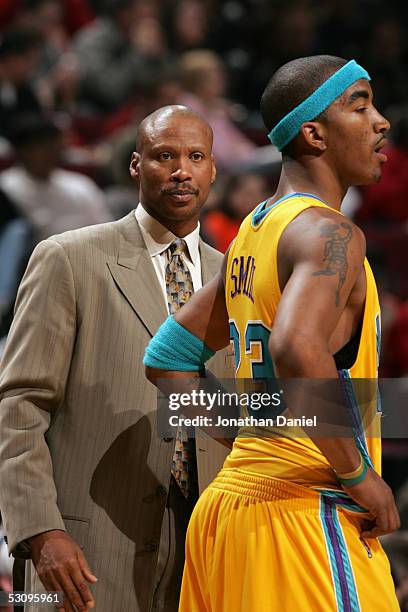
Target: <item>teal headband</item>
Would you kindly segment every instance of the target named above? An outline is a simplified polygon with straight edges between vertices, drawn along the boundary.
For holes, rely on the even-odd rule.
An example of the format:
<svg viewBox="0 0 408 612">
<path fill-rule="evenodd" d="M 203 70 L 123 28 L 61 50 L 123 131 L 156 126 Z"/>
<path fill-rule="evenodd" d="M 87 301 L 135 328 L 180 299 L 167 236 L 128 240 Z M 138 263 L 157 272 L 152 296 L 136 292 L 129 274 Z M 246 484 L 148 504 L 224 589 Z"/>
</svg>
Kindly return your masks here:
<svg viewBox="0 0 408 612">
<path fill-rule="evenodd" d="M 371 80 L 368 72 L 353 60 L 351 60 L 331 76 L 307 98 L 280 120 L 278 124 L 272 129 L 268 136 L 271 142 L 281 151 L 299 132 L 303 123 L 314 119 L 322 113 L 329 106 L 349 87 L 359 79 Z"/>
</svg>

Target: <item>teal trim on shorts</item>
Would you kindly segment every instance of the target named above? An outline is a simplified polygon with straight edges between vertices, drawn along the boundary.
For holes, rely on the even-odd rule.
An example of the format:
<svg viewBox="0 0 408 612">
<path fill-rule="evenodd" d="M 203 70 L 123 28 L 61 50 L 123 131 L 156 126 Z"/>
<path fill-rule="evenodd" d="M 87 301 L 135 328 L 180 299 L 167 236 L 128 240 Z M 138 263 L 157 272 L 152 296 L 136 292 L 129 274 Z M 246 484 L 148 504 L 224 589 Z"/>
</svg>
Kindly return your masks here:
<svg viewBox="0 0 408 612">
<path fill-rule="evenodd" d="M 368 452 L 367 444 L 365 434 L 362 425 L 360 412 L 353 385 L 353 381 L 349 370 L 342 369 L 344 370 L 339 370 L 339 376 L 345 383 L 346 401 L 348 413 L 350 417 L 353 433 L 357 447 L 361 454 L 367 466 L 373 469 L 373 464 L 370 456 Z"/>
<path fill-rule="evenodd" d="M 333 583 L 334 591 L 338 612 L 361 612 L 355 580 L 350 558 L 341 525 L 339 520 L 335 503 L 321 495 L 320 502 L 320 516 L 328 557 Z"/>
<path fill-rule="evenodd" d="M 360 513 L 367 513 L 368 511 L 359 505 L 354 502 L 351 498 L 344 490 L 326 489 L 319 487 L 313 487 L 313 491 L 314 490 L 318 492 L 326 498 L 329 499 L 338 506 L 350 511 Z"/>
</svg>

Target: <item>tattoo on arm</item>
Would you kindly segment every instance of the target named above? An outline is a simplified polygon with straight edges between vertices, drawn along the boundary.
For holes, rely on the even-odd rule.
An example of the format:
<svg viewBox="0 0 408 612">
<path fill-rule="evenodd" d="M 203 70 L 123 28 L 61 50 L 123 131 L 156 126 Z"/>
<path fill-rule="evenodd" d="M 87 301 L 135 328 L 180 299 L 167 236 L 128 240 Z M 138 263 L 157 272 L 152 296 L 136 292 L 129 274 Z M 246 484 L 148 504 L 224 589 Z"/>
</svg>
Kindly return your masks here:
<svg viewBox="0 0 408 612">
<path fill-rule="evenodd" d="M 328 276 L 339 275 L 338 285 L 336 290 L 335 299 L 336 306 L 339 306 L 340 300 L 340 290 L 345 282 L 348 268 L 347 253 L 348 245 L 352 236 L 352 228 L 350 224 L 343 222 L 341 224 L 327 223 L 321 230 L 321 236 L 328 239 L 325 242 L 323 262 L 326 264 L 326 268 L 313 273 L 312 276 L 319 276 L 323 275 Z"/>
</svg>

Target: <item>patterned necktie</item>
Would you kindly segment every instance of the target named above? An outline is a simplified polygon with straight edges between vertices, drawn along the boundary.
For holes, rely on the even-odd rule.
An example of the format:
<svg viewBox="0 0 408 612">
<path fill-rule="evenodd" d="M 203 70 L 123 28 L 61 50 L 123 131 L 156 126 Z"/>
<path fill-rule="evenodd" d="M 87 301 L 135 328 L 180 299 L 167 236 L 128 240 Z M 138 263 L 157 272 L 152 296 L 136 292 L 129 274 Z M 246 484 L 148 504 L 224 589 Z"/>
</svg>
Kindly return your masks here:
<svg viewBox="0 0 408 612">
<path fill-rule="evenodd" d="M 178 237 L 170 246 L 168 250 L 169 258 L 166 268 L 165 273 L 167 297 L 169 313 L 172 315 L 184 304 L 189 300 L 194 291 L 191 274 L 182 256 L 186 251 L 186 242 Z"/>
<path fill-rule="evenodd" d="M 184 304 L 189 300 L 194 291 L 191 274 L 182 256 L 186 251 L 186 243 L 184 239 L 177 238 L 170 246 L 167 251 L 168 255 L 168 261 L 165 271 L 166 289 L 169 314 L 173 315 Z M 193 441 L 188 439 L 186 428 L 178 426 L 176 434 L 176 440 L 172 466 L 172 473 L 184 496 L 187 497 L 189 492 L 189 476 L 191 479 L 191 472 L 194 456 L 193 458 L 194 446 Z"/>
</svg>

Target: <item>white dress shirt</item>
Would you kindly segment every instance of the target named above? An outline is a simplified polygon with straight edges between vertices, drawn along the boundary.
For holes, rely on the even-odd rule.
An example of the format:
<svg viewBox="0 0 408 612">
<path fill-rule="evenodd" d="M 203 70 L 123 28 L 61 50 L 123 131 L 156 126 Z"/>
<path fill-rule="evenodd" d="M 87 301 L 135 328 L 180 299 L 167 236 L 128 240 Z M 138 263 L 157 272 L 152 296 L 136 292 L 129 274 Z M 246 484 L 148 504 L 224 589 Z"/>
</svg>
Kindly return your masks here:
<svg viewBox="0 0 408 612">
<path fill-rule="evenodd" d="M 168 255 L 167 250 L 170 246 L 177 236 L 161 224 L 158 220 L 153 217 L 139 204 L 135 211 L 135 215 L 140 227 L 147 249 L 149 253 L 162 290 L 166 305 L 167 303 L 167 295 L 165 277 L 165 269 L 168 262 Z M 194 290 L 195 292 L 202 287 L 201 264 L 199 249 L 199 237 L 200 225 L 198 221 L 197 227 L 191 233 L 184 237 L 188 249 L 188 253 L 183 254 L 183 258 L 191 274 Z"/>
</svg>

